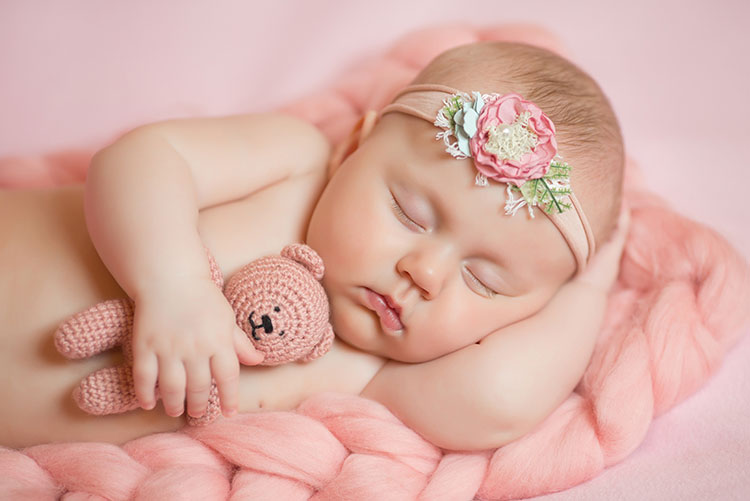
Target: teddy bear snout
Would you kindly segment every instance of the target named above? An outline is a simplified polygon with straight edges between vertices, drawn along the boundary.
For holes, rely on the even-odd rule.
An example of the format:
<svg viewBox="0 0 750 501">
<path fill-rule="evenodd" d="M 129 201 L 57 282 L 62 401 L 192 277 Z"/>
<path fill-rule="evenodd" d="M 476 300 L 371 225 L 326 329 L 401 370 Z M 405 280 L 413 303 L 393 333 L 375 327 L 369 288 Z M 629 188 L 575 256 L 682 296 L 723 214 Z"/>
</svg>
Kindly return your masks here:
<svg viewBox="0 0 750 501">
<path fill-rule="evenodd" d="M 269 314 L 262 314 L 260 317 L 260 323 L 255 323 L 254 316 L 256 315 L 256 311 L 252 311 L 249 316 L 248 320 L 252 329 L 251 334 L 253 338 L 257 341 L 261 340 L 257 332 L 261 328 L 265 334 L 270 334 L 274 332 L 274 326 L 272 318 Z M 285 331 L 283 330 L 277 334 L 281 337 L 285 336 Z M 280 308 L 278 306 L 274 307 L 274 312 L 279 312 Z"/>
</svg>

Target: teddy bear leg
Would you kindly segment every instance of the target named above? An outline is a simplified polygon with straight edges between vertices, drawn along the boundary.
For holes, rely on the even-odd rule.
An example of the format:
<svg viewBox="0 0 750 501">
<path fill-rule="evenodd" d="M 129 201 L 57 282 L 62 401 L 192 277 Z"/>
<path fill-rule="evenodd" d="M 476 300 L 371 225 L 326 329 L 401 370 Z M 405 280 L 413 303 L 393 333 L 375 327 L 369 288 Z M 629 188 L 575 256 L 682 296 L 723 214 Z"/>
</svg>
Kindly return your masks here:
<svg viewBox="0 0 750 501">
<path fill-rule="evenodd" d="M 135 393 L 131 366 L 121 365 L 123 366 L 105 368 L 90 374 L 80 382 L 78 387 L 73 391 L 73 398 L 81 409 L 88 413 L 96 415 L 105 415 L 126 412 L 140 407 Z"/>
<path fill-rule="evenodd" d="M 55 344 L 59 352 L 68 358 L 86 358 L 120 345 L 126 337 L 130 335 L 133 325 L 133 305 L 128 299 L 117 299 L 102 302 L 72 316 L 59 326 L 54 335 Z"/>
<path fill-rule="evenodd" d="M 188 424 L 192 426 L 204 426 L 209 424 L 216 420 L 221 415 L 221 411 L 217 387 L 215 383 L 212 383 L 206 412 L 201 417 L 195 418 L 188 415 L 187 418 Z"/>
</svg>

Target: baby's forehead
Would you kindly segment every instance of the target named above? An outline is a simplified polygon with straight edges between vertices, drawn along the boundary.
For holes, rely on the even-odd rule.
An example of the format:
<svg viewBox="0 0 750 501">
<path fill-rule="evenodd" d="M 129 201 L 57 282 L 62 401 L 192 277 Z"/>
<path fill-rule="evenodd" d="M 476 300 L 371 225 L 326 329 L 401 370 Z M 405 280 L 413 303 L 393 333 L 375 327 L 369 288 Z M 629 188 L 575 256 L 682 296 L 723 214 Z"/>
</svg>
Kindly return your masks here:
<svg viewBox="0 0 750 501">
<path fill-rule="evenodd" d="M 452 158 L 446 153 L 442 142 L 436 137 L 439 130 L 434 124 L 415 117 L 399 113 L 389 113 L 379 118 L 371 134 L 381 143 L 387 144 L 388 148 L 382 148 L 383 144 L 379 144 L 379 152 L 383 154 L 411 156 L 422 158 L 431 158 L 435 160 L 443 160 Z"/>
</svg>

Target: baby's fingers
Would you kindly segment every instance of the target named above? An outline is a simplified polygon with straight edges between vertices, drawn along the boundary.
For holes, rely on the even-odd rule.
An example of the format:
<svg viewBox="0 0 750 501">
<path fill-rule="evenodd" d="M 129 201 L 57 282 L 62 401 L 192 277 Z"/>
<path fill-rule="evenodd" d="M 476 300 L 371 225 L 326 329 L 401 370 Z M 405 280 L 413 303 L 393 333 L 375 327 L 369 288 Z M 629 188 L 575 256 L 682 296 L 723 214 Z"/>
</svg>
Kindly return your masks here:
<svg viewBox="0 0 750 501">
<path fill-rule="evenodd" d="M 150 353 L 134 353 L 133 376 L 135 394 L 143 409 L 149 410 L 154 408 L 156 403 L 155 390 L 158 373 L 158 360 L 155 354 Z"/>
<path fill-rule="evenodd" d="M 619 273 L 619 266 L 629 228 L 630 216 L 628 207 L 624 206 L 621 211 L 616 228 L 610 237 L 596 253 L 583 271 L 579 275 L 576 280 L 581 283 L 586 283 L 604 291 L 609 291 L 612 286 L 615 282 Z"/>
<path fill-rule="evenodd" d="M 239 363 L 236 356 L 232 351 L 227 354 L 218 354 L 211 358 L 211 371 L 216 382 L 218 393 L 220 403 L 221 401 L 222 413 L 229 418 L 237 412 L 238 402 Z"/>
<path fill-rule="evenodd" d="M 185 363 L 187 386 L 187 409 L 190 416 L 196 418 L 201 417 L 206 411 L 211 385 L 211 376 L 209 363 L 204 358 L 199 361 L 193 361 Z"/>
<path fill-rule="evenodd" d="M 167 415 L 174 417 L 180 416 L 184 410 L 186 379 L 184 366 L 181 361 L 168 358 L 159 358 L 159 389 L 165 411 Z"/>
<path fill-rule="evenodd" d="M 234 348 L 240 362 L 245 365 L 256 365 L 261 363 L 264 358 L 264 354 L 257 351 L 245 332 L 238 327 L 235 327 L 233 334 Z"/>
</svg>

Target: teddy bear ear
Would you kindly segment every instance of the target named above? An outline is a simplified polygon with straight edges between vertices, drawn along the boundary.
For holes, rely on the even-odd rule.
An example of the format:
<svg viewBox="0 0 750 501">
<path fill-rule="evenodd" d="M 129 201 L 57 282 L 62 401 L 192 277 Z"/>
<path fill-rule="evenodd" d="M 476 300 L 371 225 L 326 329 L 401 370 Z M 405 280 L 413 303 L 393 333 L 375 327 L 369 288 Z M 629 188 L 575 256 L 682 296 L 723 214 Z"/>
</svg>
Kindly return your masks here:
<svg viewBox="0 0 750 501">
<path fill-rule="evenodd" d="M 324 265 L 321 257 L 311 248 L 304 244 L 292 244 L 285 247 L 281 252 L 281 256 L 295 261 L 301 264 L 310 271 L 316 280 L 321 280 L 324 274 Z"/>
<path fill-rule="evenodd" d="M 325 328 L 325 332 L 322 338 L 312 349 L 308 354 L 303 357 L 302 361 L 306 362 L 317 359 L 327 353 L 331 348 L 334 338 L 334 334 L 333 329 L 330 323 L 328 323 Z"/>
</svg>

